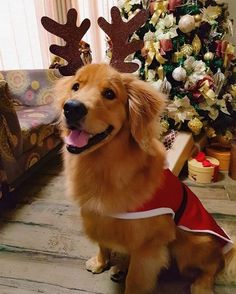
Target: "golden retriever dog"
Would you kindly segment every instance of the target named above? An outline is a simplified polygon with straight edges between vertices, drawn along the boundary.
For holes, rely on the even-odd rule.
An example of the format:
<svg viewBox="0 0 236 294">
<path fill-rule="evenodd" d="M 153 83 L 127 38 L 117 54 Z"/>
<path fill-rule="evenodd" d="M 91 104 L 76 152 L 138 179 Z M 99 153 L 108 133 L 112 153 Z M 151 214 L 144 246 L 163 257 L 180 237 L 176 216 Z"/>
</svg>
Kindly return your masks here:
<svg viewBox="0 0 236 294">
<path fill-rule="evenodd" d="M 152 293 L 155 288 L 158 275 L 162 269 L 168 267 L 173 258 L 176 262 L 180 272 L 184 274 L 193 271 L 197 274 L 191 286 L 191 294 L 208 294 L 213 293 L 214 280 L 217 274 L 221 272 L 227 280 L 236 280 L 235 259 L 235 249 L 231 249 L 227 254 L 223 253 L 221 244 L 216 237 L 207 233 L 194 233 L 183 230 L 176 225 L 172 215 L 166 214 L 138 219 L 123 219 L 114 217 L 118 214 L 130 211 L 148 201 L 156 189 L 162 185 L 166 153 L 163 146 L 158 139 L 159 133 L 159 119 L 165 105 L 165 98 L 147 83 L 139 80 L 131 74 L 121 74 L 107 64 L 93 64 L 82 67 L 74 76 L 61 79 L 56 87 L 58 98 L 57 106 L 61 113 L 62 135 L 65 141 L 64 156 L 65 174 L 67 178 L 68 193 L 79 203 L 85 231 L 90 239 L 98 243 L 100 249 L 97 255 L 86 262 L 86 268 L 94 273 L 99 273 L 106 269 L 109 263 L 111 250 L 129 255 L 129 264 L 125 288 L 125 294 L 137 294 Z"/>
</svg>

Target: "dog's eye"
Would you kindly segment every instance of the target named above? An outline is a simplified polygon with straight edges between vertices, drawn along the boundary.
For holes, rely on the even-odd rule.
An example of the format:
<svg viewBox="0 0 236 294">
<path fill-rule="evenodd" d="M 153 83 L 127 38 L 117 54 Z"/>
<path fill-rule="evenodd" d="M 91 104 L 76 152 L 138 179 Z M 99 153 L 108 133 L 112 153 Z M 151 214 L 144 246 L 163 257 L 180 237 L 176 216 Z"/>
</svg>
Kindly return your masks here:
<svg viewBox="0 0 236 294">
<path fill-rule="evenodd" d="M 103 94 L 103 96 L 107 99 L 112 100 L 116 97 L 114 91 L 110 89 L 105 89 L 102 94 Z"/>
<path fill-rule="evenodd" d="M 72 86 L 72 90 L 74 91 L 78 91 L 80 86 L 78 82 L 76 83 Z"/>
</svg>

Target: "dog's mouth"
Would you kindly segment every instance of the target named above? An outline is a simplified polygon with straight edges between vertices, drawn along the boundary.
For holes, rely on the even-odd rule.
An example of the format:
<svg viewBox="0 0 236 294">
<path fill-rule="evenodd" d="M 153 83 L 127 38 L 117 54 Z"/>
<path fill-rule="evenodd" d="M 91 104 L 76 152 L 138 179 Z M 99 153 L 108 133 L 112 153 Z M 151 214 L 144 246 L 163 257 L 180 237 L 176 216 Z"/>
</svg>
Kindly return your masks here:
<svg viewBox="0 0 236 294">
<path fill-rule="evenodd" d="M 82 152 L 99 143 L 107 138 L 111 133 L 114 128 L 113 126 L 109 125 L 107 129 L 104 131 L 95 135 L 89 133 L 83 130 L 79 130 L 75 129 L 76 130 L 71 130 L 70 134 L 64 139 L 65 143 L 66 143 L 66 147 L 69 152 L 74 154 L 78 154 Z"/>
</svg>

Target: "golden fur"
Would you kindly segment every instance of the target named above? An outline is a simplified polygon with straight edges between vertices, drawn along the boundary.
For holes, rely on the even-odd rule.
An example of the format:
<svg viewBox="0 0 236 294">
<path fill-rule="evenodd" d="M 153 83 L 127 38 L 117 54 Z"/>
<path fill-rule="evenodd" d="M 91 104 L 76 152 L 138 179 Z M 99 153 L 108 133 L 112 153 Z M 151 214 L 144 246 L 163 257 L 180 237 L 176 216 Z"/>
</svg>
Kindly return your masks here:
<svg viewBox="0 0 236 294">
<path fill-rule="evenodd" d="M 215 275 L 224 267 L 225 259 L 220 246 L 215 238 L 205 234 L 193 234 L 177 229 L 171 215 L 158 216 L 146 219 L 134 220 L 122 220 L 107 216 L 114 213 L 124 212 L 140 205 L 147 200 L 161 182 L 161 177 L 165 160 L 165 149 L 158 140 L 159 132 L 159 117 L 165 105 L 165 98 L 146 83 L 137 79 L 133 76 L 119 73 L 108 65 L 102 64 L 93 64 L 81 68 L 73 77 L 63 79 L 57 84 L 58 108 L 61 112 L 64 104 L 69 98 L 78 99 L 86 105 L 88 112 L 83 121 L 83 129 L 92 134 L 103 132 L 110 124 L 115 128 L 105 140 L 77 155 L 64 151 L 65 172 L 67 179 L 68 192 L 81 207 L 81 213 L 85 230 L 90 239 L 98 243 L 100 249 L 98 255 L 87 262 L 87 269 L 95 273 L 103 271 L 109 263 L 110 249 L 130 255 L 129 268 L 126 283 L 125 294 L 139 294 L 150 293 L 155 288 L 156 278 L 162 268 L 169 265 L 170 256 L 176 259 L 180 272 L 185 273 L 197 268 L 198 274 L 191 288 L 191 294 L 212 294 Z M 117 97 L 112 100 L 108 100 L 101 95 L 102 91 L 106 88 L 112 89 Z M 62 136 L 68 135 L 69 131 L 66 127 L 62 113 Z M 79 90 L 74 93 L 71 89 L 74 82 L 79 82 L 80 86 Z M 235 280 L 235 259 L 233 265 L 232 276 Z"/>
</svg>

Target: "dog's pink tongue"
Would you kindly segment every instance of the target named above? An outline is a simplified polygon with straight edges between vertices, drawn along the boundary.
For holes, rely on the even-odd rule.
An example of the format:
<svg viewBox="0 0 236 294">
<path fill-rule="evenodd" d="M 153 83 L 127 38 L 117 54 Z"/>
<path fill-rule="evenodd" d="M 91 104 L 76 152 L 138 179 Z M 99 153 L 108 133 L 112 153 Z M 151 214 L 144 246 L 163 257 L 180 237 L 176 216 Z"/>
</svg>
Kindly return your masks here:
<svg viewBox="0 0 236 294">
<path fill-rule="evenodd" d="M 88 144 L 89 137 L 89 133 L 88 133 L 84 131 L 72 130 L 69 136 L 65 137 L 65 143 L 69 145 L 71 145 L 77 147 L 82 147 Z"/>
</svg>

